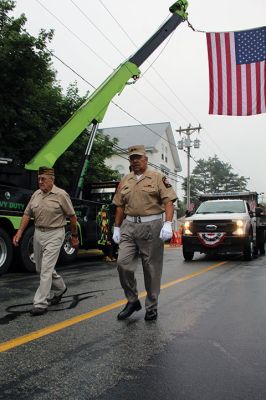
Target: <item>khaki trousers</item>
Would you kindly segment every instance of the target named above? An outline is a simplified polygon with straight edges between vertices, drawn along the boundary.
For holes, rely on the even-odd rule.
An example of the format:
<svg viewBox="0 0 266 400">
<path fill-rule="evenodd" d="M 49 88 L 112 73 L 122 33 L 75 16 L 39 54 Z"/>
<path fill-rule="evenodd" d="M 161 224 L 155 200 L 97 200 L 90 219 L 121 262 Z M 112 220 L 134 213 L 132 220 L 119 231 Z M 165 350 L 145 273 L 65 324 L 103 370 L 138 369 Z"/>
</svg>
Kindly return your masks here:
<svg viewBox="0 0 266 400">
<path fill-rule="evenodd" d="M 138 256 L 142 257 L 141 258 L 144 276 L 144 281 L 147 294 L 145 301 L 145 306 L 147 310 L 153 309 L 157 308 L 162 273 L 163 259 L 164 243 L 159 237 L 160 231 L 162 227 L 162 220 L 158 220 L 142 223 L 136 223 L 128 221 L 125 219 L 122 224 L 121 229 L 121 240 L 119 246 L 118 261 L 117 259 L 120 282 L 126 297 L 129 302 L 135 302 L 138 298 L 137 283 L 135 277 L 135 273 L 137 266 Z"/>
<path fill-rule="evenodd" d="M 36 266 L 36 270 L 40 275 L 40 283 L 33 300 L 34 307 L 47 308 L 51 289 L 55 290 L 55 294 L 60 294 L 66 287 L 66 286 L 61 276 L 57 274 L 54 268 L 59 256 L 61 247 L 64 241 L 65 233 L 65 227 L 44 232 L 43 232 L 36 228 L 34 234 L 33 244 L 34 248 L 34 255 Z"/>
</svg>

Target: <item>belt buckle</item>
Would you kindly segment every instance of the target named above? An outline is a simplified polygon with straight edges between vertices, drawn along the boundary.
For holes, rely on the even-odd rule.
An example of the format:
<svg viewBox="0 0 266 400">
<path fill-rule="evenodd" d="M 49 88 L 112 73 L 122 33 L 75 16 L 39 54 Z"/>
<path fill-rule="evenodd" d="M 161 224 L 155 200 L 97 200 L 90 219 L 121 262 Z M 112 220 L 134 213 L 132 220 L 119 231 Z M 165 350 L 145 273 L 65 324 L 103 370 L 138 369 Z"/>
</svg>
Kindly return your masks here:
<svg viewBox="0 0 266 400">
<path fill-rule="evenodd" d="M 141 223 L 141 217 L 139 216 L 135 216 L 133 217 L 134 219 L 134 223 Z"/>
</svg>

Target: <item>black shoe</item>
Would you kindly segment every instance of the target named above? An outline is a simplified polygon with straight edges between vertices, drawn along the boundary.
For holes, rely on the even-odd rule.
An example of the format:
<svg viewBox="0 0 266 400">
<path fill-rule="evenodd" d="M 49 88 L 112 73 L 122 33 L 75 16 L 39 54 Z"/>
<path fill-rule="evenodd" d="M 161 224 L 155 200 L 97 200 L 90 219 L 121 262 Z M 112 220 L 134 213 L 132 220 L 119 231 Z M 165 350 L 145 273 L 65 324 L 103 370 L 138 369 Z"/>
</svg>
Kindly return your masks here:
<svg viewBox="0 0 266 400">
<path fill-rule="evenodd" d="M 49 300 L 49 302 L 51 305 L 55 305 L 59 303 L 60 303 L 61 300 L 64 294 L 65 292 L 66 294 L 67 288 L 68 287 L 66 287 L 63 292 L 59 295 L 55 295 L 52 299 Z"/>
<path fill-rule="evenodd" d="M 33 316 L 37 316 L 45 314 L 47 312 L 47 308 L 35 307 L 34 306 L 30 312 L 31 315 Z"/>
<path fill-rule="evenodd" d="M 117 319 L 119 320 L 123 320 L 127 318 L 133 314 L 133 312 L 138 311 L 142 308 L 139 300 L 138 300 L 134 302 L 128 302 L 123 310 L 117 315 Z"/>
<path fill-rule="evenodd" d="M 152 310 L 147 310 L 145 315 L 145 319 L 146 321 L 150 321 L 157 320 L 157 309 L 150 309 Z"/>
</svg>

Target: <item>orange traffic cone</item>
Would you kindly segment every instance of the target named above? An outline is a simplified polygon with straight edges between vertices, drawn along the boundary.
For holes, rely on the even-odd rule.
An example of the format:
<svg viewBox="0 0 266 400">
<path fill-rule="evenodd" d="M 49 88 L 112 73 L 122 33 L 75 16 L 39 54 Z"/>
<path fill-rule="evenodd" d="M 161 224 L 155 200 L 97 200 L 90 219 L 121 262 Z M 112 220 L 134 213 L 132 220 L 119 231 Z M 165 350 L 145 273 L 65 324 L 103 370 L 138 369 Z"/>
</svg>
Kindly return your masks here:
<svg viewBox="0 0 266 400">
<path fill-rule="evenodd" d="M 180 242 L 181 238 L 179 232 L 180 231 L 176 231 L 172 233 L 174 234 L 173 235 L 172 238 L 170 242 L 170 246 L 175 247 L 180 245 Z"/>
</svg>

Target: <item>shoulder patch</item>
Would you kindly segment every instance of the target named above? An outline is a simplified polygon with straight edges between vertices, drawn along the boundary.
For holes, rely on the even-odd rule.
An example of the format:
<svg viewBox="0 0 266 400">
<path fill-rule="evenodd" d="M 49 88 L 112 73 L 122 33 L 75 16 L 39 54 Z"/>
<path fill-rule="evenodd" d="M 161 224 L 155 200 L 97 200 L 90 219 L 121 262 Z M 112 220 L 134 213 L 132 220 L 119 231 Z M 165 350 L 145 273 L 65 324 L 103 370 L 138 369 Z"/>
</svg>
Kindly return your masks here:
<svg viewBox="0 0 266 400">
<path fill-rule="evenodd" d="M 166 188 L 168 188 L 172 187 L 172 186 L 169 180 L 165 175 L 162 179 L 163 183 L 164 184 Z"/>
</svg>

